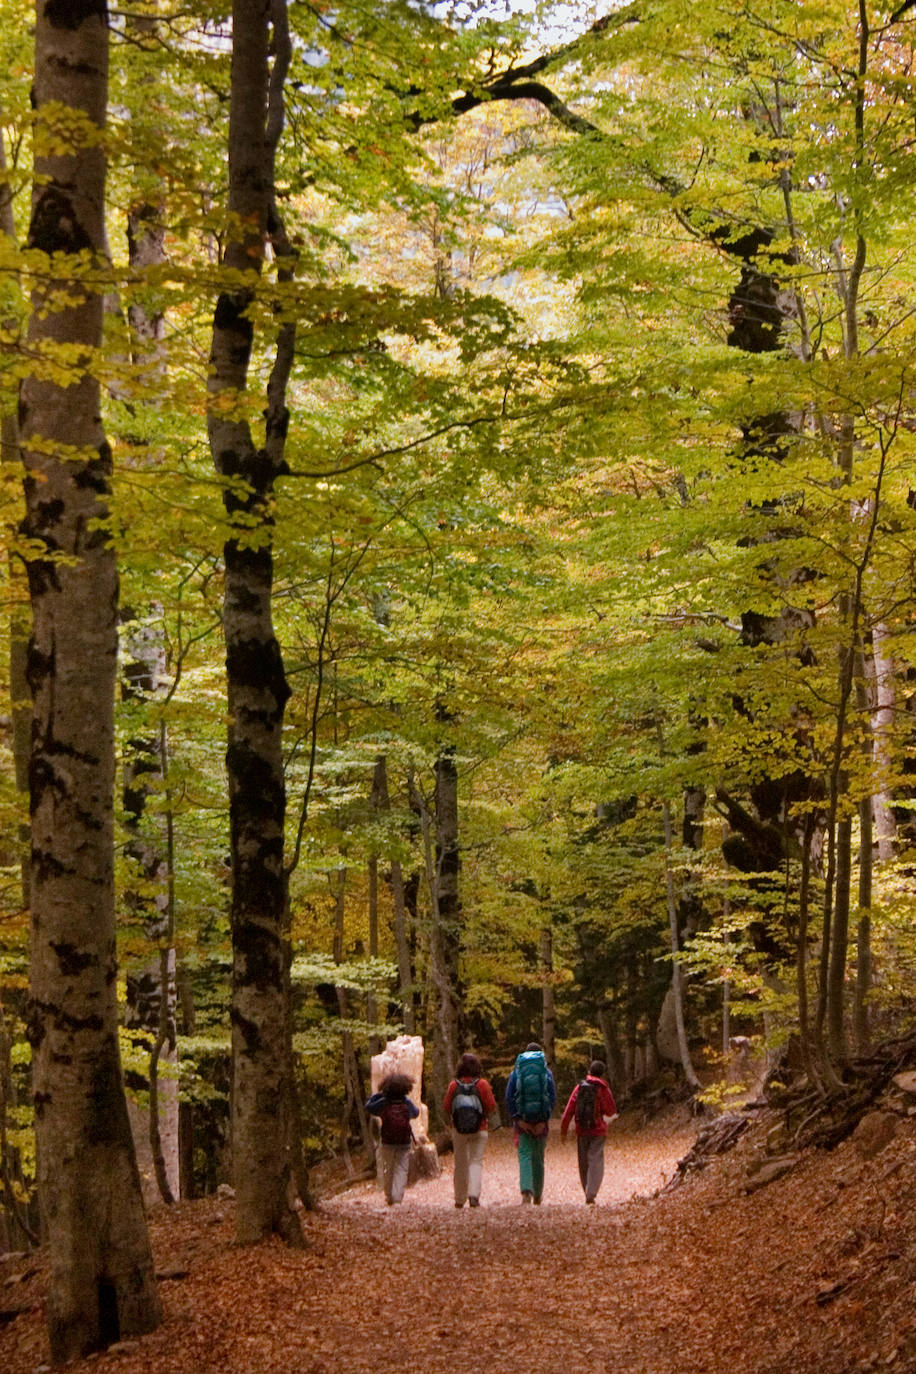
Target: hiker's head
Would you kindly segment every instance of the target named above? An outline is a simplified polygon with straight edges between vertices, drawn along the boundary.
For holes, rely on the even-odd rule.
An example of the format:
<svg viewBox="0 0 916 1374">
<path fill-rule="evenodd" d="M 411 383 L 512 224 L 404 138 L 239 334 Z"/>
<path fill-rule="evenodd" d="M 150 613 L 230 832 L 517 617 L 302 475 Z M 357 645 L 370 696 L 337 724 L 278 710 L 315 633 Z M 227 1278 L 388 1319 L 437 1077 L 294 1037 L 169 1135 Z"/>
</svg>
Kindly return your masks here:
<svg viewBox="0 0 916 1374">
<path fill-rule="evenodd" d="M 455 1078 L 482 1077 L 482 1067 L 480 1061 L 477 1056 L 472 1053 L 464 1053 L 459 1060 L 455 1072 Z"/>
<path fill-rule="evenodd" d="M 606 1073 L 606 1066 L 604 1062 L 596 1059 L 591 1062 L 588 1071 L 589 1076 L 595 1077 L 604 1078 Z"/>
<path fill-rule="evenodd" d="M 407 1096 L 413 1085 L 413 1080 L 405 1074 L 400 1072 L 395 1072 L 387 1075 L 381 1082 L 379 1090 L 388 1097 L 402 1098 Z"/>
<path fill-rule="evenodd" d="M 526 1047 L 525 1053 L 534 1052 L 543 1052 L 540 1043 L 531 1041 Z"/>
</svg>

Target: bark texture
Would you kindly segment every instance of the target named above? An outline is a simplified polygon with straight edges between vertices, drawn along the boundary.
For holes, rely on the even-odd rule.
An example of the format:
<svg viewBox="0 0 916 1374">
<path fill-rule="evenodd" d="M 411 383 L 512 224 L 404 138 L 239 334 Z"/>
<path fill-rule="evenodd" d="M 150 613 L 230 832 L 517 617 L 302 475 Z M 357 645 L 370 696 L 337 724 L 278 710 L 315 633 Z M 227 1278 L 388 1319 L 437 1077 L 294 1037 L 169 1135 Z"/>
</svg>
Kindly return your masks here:
<svg viewBox="0 0 916 1374">
<path fill-rule="evenodd" d="M 114 553 L 105 531 L 111 458 L 102 428 L 94 361 L 102 338 L 103 282 L 67 279 L 69 255 L 86 252 L 104 268 L 104 151 L 91 134 L 66 154 L 51 155 L 43 145 L 42 112 L 51 101 L 73 109 L 95 130 L 104 125 L 107 97 L 108 30 L 106 9 L 100 0 L 58 0 L 37 10 L 34 96 L 37 113 L 35 176 L 29 247 L 56 256 L 55 276 L 44 289 L 66 291 L 49 303 L 40 286 L 33 298 L 28 345 L 32 356 L 53 355 L 60 344 L 79 352 L 80 363 L 67 387 L 35 376 L 23 384 L 20 409 L 23 456 L 27 471 L 25 532 L 33 544 L 28 570 L 33 622 L 28 668 L 33 707 L 30 771 L 32 936 L 30 1036 L 32 1042 L 39 1192 L 53 1270 L 47 1310 L 52 1356 L 57 1363 L 156 1327 L 161 1317 L 125 1100 L 118 1047 L 113 867 L 114 699 L 117 656 L 117 576 Z"/>
<path fill-rule="evenodd" d="M 291 328 L 282 329 L 269 389 L 265 445 L 257 446 L 244 411 L 254 332 L 249 313 L 273 213 L 273 156 L 282 121 L 276 111 L 278 70 L 285 39 L 285 7 L 266 0 L 237 0 L 234 5 L 229 138 L 229 209 L 232 227 L 223 263 L 240 284 L 217 300 L 212 340 L 208 429 L 215 466 L 226 482 L 224 501 L 227 514 L 245 533 L 225 543 L 224 629 L 230 726 L 227 754 L 233 887 L 231 910 L 233 949 L 232 1035 L 233 1039 L 232 1138 L 238 1240 L 250 1244 L 277 1232 L 292 1244 L 302 1244 L 302 1229 L 291 1205 L 293 1184 L 289 1122 L 292 1099 L 292 1073 L 286 969 L 286 875 L 284 869 L 285 789 L 282 754 L 282 726 L 289 689 L 272 620 L 273 563 L 271 506 L 275 479 L 285 470 L 282 456 L 288 418 L 283 400 L 292 354 Z M 271 40 L 277 56 L 270 67 Z"/>
<path fill-rule="evenodd" d="M 433 1093 L 436 1104 L 441 1102 L 453 1072 L 463 1038 L 461 1009 L 463 996 L 459 976 L 459 962 L 462 917 L 459 888 L 460 860 L 459 842 L 458 775 L 453 749 L 444 747 L 435 762 L 435 817 L 436 833 L 433 917 L 430 939 L 430 961 L 435 1003 L 435 1037 L 433 1049 Z"/>
</svg>

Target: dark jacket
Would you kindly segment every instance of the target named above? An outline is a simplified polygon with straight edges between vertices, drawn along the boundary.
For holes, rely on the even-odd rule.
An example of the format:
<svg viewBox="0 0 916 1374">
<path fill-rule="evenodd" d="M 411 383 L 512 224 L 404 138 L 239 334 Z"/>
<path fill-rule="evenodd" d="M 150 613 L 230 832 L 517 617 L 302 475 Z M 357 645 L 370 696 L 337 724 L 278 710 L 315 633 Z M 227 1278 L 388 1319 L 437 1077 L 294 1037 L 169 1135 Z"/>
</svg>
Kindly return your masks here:
<svg viewBox="0 0 916 1374">
<path fill-rule="evenodd" d="M 365 1104 L 365 1109 L 369 1114 L 379 1116 L 381 1120 L 381 1143 L 400 1146 L 405 1148 L 409 1147 L 410 1140 L 394 1139 L 386 1117 L 386 1108 L 403 1105 L 407 1110 L 407 1122 L 419 1116 L 419 1108 L 407 1097 L 391 1097 L 381 1092 L 375 1092 Z"/>
</svg>

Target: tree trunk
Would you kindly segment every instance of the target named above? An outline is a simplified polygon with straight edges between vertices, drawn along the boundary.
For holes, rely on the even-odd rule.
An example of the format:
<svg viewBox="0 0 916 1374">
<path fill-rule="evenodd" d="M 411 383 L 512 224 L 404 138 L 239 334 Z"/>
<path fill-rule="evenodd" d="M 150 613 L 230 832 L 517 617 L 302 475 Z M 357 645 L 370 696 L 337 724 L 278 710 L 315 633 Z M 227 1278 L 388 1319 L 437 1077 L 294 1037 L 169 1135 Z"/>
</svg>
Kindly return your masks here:
<svg viewBox="0 0 916 1374">
<path fill-rule="evenodd" d="M 665 800 L 663 807 L 665 842 L 666 892 L 669 921 L 670 946 L 672 957 L 672 980 L 671 987 L 673 999 L 680 1061 L 688 1084 L 692 1089 L 698 1089 L 700 1084 L 693 1066 L 689 1050 L 684 1012 L 683 973 L 678 956 L 679 952 L 679 939 L 677 919 L 677 909 L 671 860 L 672 842 L 672 824 L 670 803 Z"/>
<path fill-rule="evenodd" d="M 129 740 L 123 792 L 125 821 L 129 836 L 124 850 L 132 858 L 142 878 L 142 892 L 127 890 L 123 900 L 132 918 L 141 922 L 147 940 L 156 952 L 141 971 L 127 976 L 125 1026 L 148 1032 L 153 1039 L 149 1080 L 150 1104 L 147 1109 L 131 1102 L 130 1113 L 146 1203 L 160 1198 L 170 1204 L 180 1195 L 178 1144 L 178 1074 L 177 1057 L 175 959 L 173 943 L 167 839 L 164 828 L 146 815 L 151 779 L 165 780 L 165 730 L 151 728 Z M 160 634 L 135 621 L 129 612 L 121 617 L 129 626 L 127 640 L 131 657 L 121 671 L 121 698 L 142 710 L 143 704 L 162 692 L 165 675 L 165 650 Z M 158 1069 L 164 1064 L 166 1071 L 161 1077 Z"/>
<path fill-rule="evenodd" d="M 608 1077 L 619 1101 L 623 1098 L 629 1086 L 621 1056 L 616 1009 L 613 1004 L 608 1003 L 598 1008 L 597 1019 L 602 1036 L 604 1055 L 608 1070 Z"/>
<path fill-rule="evenodd" d="M 553 970 L 553 952 L 552 931 L 548 928 L 543 928 L 540 935 L 540 960 L 543 977 L 542 990 L 542 1043 L 547 1063 L 552 1067 L 555 1063 L 555 1045 L 556 1015 L 554 989 L 552 978 Z"/>
<path fill-rule="evenodd" d="M 231 920 L 233 945 L 232 1032 L 232 1143 L 238 1241 L 250 1244 L 277 1232 L 292 1244 L 303 1244 L 302 1228 L 291 1205 L 292 1177 L 289 1143 L 292 1062 L 285 959 L 286 876 L 284 870 L 285 788 L 282 753 L 282 726 L 289 689 L 272 620 L 273 559 L 271 510 L 275 480 L 285 469 L 283 451 L 288 419 L 284 395 L 292 360 L 292 335 L 284 325 L 268 389 L 267 432 L 264 449 L 256 447 L 247 419 L 236 417 L 243 406 L 253 345 L 253 327 L 247 313 L 262 262 L 273 203 L 273 158 L 283 119 L 271 107 L 270 42 L 275 48 L 274 78 L 288 48 L 283 0 L 234 0 L 229 139 L 229 214 L 234 230 L 227 243 L 223 265 L 236 280 L 220 295 L 214 318 L 209 386 L 208 430 L 215 468 L 227 480 L 223 500 L 229 521 L 245 529 L 245 537 L 226 541 L 223 623 L 226 652 L 229 739 L 227 753 L 232 874 Z"/>
<path fill-rule="evenodd" d="M 71 280 L 51 280 L 33 296 L 28 348 L 32 354 L 53 357 L 60 346 L 84 358 L 69 387 L 33 376 L 23 383 L 20 408 L 26 481 L 26 534 L 37 546 L 27 563 L 34 624 L 28 664 L 34 711 L 30 771 L 32 935 L 30 1039 L 32 1043 L 39 1190 L 51 1264 L 48 1317 L 52 1358 L 58 1363 L 154 1328 L 161 1317 L 122 1080 L 118 1041 L 113 863 L 114 699 L 117 664 L 117 575 L 114 551 L 106 533 L 111 456 L 100 422 L 100 387 L 87 362 L 102 343 L 103 302 L 100 291 Z M 48 149 L 41 119 L 47 106 L 70 108 L 91 127 L 104 126 L 107 99 L 108 15 L 98 1 L 64 0 L 37 13 L 34 97 L 37 114 L 35 176 L 29 248 L 48 254 L 87 255 L 104 278 L 104 202 L 106 167 L 102 146 L 94 139 L 56 154 Z"/>
<path fill-rule="evenodd" d="M 886 626 L 876 623 L 872 628 L 872 650 L 874 666 L 875 709 L 873 719 L 873 754 L 879 780 L 886 779 L 890 775 L 897 701 L 895 664 L 885 651 L 888 634 Z M 879 861 L 884 862 L 893 858 L 895 853 L 896 830 L 890 791 L 885 781 L 880 781 L 877 794 L 874 799 L 875 829 Z"/>
<path fill-rule="evenodd" d="M 341 1124 L 343 1151 L 349 1167 L 348 1139 L 352 1115 L 356 1114 L 362 1143 L 371 1164 L 375 1155 L 375 1146 L 362 1095 L 358 1062 L 352 1032 L 342 1028 L 341 1033 L 342 1059 L 346 1092 Z M 346 883 L 346 868 L 339 868 L 336 872 L 336 889 L 332 884 L 335 900 L 335 921 L 333 947 L 333 958 L 336 965 L 343 963 Z M 338 984 L 336 991 L 339 1016 L 343 1028 L 350 1016 L 346 989 Z"/>
<path fill-rule="evenodd" d="M 11 707 L 12 747 L 15 785 L 23 819 L 27 816 L 31 713 L 28 704 L 27 660 L 28 629 L 28 591 L 21 561 L 15 554 L 17 537 L 15 515 L 7 529 L 7 567 L 9 611 L 9 691 Z M 0 417 L 0 472 L 6 466 L 17 469 L 20 461 L 19 429 L 16 414 L 12 411 Z M 15 247 L 16 231 L 9 185 L 4 141 L 0 136 L 0 234 Z M 23 907 L 29 908 L 28 874 L 29 830 L 27 819 L 19 823 L 17 840 L 9 837 L 11 845 L 15 842 L 15 853 L 8 857 L 20 869 Z M 12 319 L 2 322 L 13 331 L 17 329 L 17 322 Z"/>
<path fill-rule="evenodd" d="M 860 832 L 859 911 L 857 929 L 857 949 L 855 1011 L 856 1046 L 859 1053 L 864 1053 L 869 1048 L 870 1034 L 868 997 L 872 983 L 871 918 L 873 862 L 874 849 L 872 834 L 872 806 L 869 798 L 860 805 Z"/>
<path fill-rule="evenodd" d="M 431 966 L 434 987 L 436 1032 L 433 1050 L 433 1098 L 436 1105 L 441 1103 L 457 1061 L 461 1032 L 459 971 L 460 925 L 458 820 L 458 774 L 452 750 L 443 747 L 435 763 L 435 813 L 436 835 L 433 918 L 430 940 Z"/>
<path fill-rule="evenodd" d="M 852 819 L 845 815 L 837 822 L 835 892 L 834 896 L 827 997 L 827 1043 L 834 1063 L 839 1063 L 845 1058 L 845 989 L 851 895 L 851 867 Z"/>
<path fill-rule="evenodd" d="M 405 1032 L 410 1035 L 415 1034 L 414 983 L 409 934 L 409 920 L 402 867 L 399 860 L 391 859 L 389 867 L 389 885 L 391 890 L 394 915 L 394 934 L 398 971 L 399 996 Z M 373 786 L 378 810 L 388 813 L 390 806 L 386 757 L 382 755 L 377 760 Z"/>
</svg>

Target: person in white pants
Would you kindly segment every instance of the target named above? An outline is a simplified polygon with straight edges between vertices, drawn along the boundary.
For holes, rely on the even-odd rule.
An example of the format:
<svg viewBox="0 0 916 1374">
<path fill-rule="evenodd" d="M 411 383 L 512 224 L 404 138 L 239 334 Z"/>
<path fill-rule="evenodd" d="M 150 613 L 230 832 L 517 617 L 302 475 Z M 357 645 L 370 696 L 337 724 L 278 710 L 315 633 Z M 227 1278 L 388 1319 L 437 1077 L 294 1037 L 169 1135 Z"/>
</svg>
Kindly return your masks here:
<svg viewBox="0 0 916 1374">
<path fill-rule="evenodd" d="M 381 1083 L 378 1091 L 370 1097 L 364 1106 L 367 1113 L 380 1117 L 381 1135 L 379 1155 L 384 1193 L 388 1206 L 402 1202 L 408 1178 L 410 1149 L 413 1140 L 411 1121 L 419 1115 L 419 1109 L 407 1096 L 413 1085 L 408 1075 L 396 1072 L 388 1075 Z"/>
<path fill-rule="evenodd" d="M 462 1054 L 444 1098 L 445 1112 L 450 1121 L 454 1153 L 454 1198 L 456 1208 L 462 1208 L 467 1200 L 470 1207 L 479 1206 L 482 1183 L 482 1164 L 488 1136 L 488 1117 L 498 1109 L 490 1084 L 484 1077 L 479 1059 L 471 1053 Z"/>
</svg>

